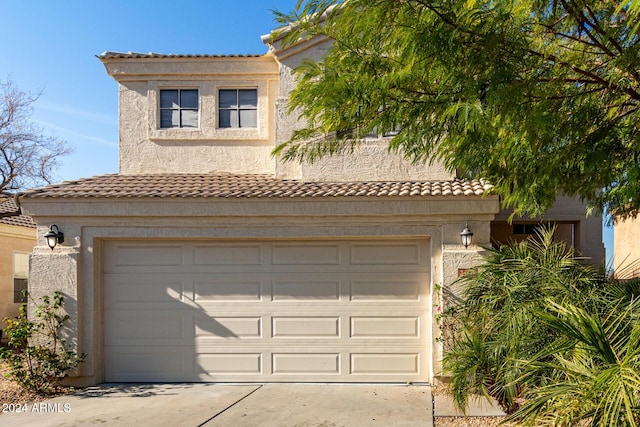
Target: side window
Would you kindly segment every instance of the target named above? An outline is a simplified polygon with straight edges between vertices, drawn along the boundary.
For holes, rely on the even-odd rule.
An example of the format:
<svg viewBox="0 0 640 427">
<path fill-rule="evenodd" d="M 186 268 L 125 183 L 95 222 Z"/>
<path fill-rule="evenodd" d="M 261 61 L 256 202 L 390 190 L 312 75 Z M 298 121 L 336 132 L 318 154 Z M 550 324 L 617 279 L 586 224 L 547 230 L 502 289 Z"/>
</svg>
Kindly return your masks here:
<svg viewBox="0 0 640 427">
<path fill-rule="evenodd" d="M 23 291 L 27 291 L 28 285 L 29 259 L 29 254 L 22 252 L 14 252 L 14 275 L 13 273 L 14 281 L 14 303 L 23 303 L 27 302 Z"/>
<path fill-rule="evenodd" d="M 199 110 L 199 95 L 197 89 L 162 89 L 160 92 L 160 128 L 198 128 Z"/>
<path fill-rule="evenodd" d="M 257 127 L 257 89 L 220 89 L 218 96 L 218 128 L 253 128 Z"/>
</svg>

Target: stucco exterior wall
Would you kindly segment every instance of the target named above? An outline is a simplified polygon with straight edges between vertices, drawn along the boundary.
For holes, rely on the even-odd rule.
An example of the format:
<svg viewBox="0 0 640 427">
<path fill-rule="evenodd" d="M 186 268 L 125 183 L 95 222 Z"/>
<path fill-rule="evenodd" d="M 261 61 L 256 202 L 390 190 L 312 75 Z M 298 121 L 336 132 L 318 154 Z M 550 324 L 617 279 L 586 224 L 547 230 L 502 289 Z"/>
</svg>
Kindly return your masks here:
<svg viewBox="0 0 640 427">
<path fill-rule="evenodd" d="M 560 237 L 564 240 L 572 239 L 576 250 L 583 256 L 588 258 L 591 263 L 598 266 L 602 266 L 605 259 L 605 250 L 602 238 L 602 219 L 601 215 L 595 213 L 587 216 L 587 208 L 586 203 L 582 202 L 577 198 L 561 196 L 556 199 L 555 204 L 546 213 L 543 217 L 529 218 L 516 217 L 511 220 L 514 222 L 556 222 L 568 224 L 574 224 L 574 236 L 571 237 L 564 235 Z M 495 217 L 495 223 L 503 226 L 507 226 L 512 212 L 508 210 L 503 210 Z"/>
<path fill-rule="evenodd" d="M 343 155 L 328 156 L 311 163 L 285 162 L 279 159 L 276 165 L 276 175 L 281 178 L 292 178 L 307 181 L 347 181 L 422 180 L 447 180 L 455 177 L 454 171 L 447 171 L 443 164 L 438 162 L 431 164 L 414 164 L 400 153 L 389 152 L 388 146 L 391 138 L 367 138 L 352 152 L 348 152 Z M 293 131 L 301 127 L 303 123 L 299 119 L 299 112 L 289 113 L 288 97 L 297 83 L 293 70 L 305 60 L 318 61 L 325 55 L 331 44 L 328 40 L 314 39 L 283 50 L 278 42 L 274 43 L 271 48 L 279 63 L 280 88 L 276 105 L 276 143 L 280 144 L 287 141 L 292 135 Z"/>
<path fill-rule="evenodd" d="M 284 162 L 271 156 L 273 148 L 290 138 L 293 130 L 302 127 L 297 112 L 288 114 L 288 97 L 296 82 L 291 70 L 306 59 L 320 60 L 330 45 L 327 41 L 313 40 L 285 50 L 272 49 L 269 54 L 259 57 L 234 57 L 180 58 L 167 57 L 145 58 L 101 58 L 107 71 L 119 84 L 120 157 L 119 174 L 171 173 L 201 173 L 220 172 L 236 174 L 258 173 L 274 175 L 279 178 L 334 182 L 416 180 L 440 180 L 453 178 L 455 173 L 446 170 L 441 163 L 427 164 L 414 164 L 400 153 L 388 152 L 390 138 L 366 139 L 354 152 L 341 156 L 328 156 L 313 163 Z M 256 128 L 223 129 L 217 126 L 217 93 L 220 88 L 256 88 L 258 92 L 258 122 Z M 198 89 L 200 102 L 199 128 L 195 129 L 179 128 L 162 129 L 159 125 L 159 91 L 164 88 Z"/>
<path fill-rule="evenodd" d="M 20 303 L 14 303 L 14 252 L 29 253 L 32 251 L 36 243 L 36 229 L 5 224 L 0 224 L 0 255 L 0 321 L 6 318 L 13 318 L 19 315 L 19 311 Z M 4 326 L 3 321 L 0 325 L 1 330 Z"/>
<path fill-rule="evenodd" d="M 108 72 L 119 84 L 120 159 L 119 174 L 171 173 L 199 173 L 222 172 L 237 174 L 248 173 L 274 174 L 274 163 L 270 153 L 274 146 L 275 134 L 275 102 L 278 90 L 278 67 L 272 56 L 230 58 L 224 57 L 193 60 L 185 59 L 158 58 L 154 60 L 103 60 Z M 258 94 L 258 119 L 256 128 L 220 128 L 217 123 L 217 97 L 218 89 L 255 88 Z M 159 91 L 164 88 L 173 89 L 180 88 L 199 89 L 199 125 L 198 129 L 180 128 L 161 129 L 159 123 Z"/>
</svg>

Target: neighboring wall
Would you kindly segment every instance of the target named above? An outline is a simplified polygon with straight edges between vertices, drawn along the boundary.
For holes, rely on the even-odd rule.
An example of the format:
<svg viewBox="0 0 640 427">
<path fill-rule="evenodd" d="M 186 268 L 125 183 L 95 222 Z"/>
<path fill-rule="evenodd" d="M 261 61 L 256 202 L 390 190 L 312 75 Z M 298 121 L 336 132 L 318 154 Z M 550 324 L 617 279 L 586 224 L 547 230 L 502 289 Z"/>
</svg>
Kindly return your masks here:
<svg viewBox="0 0 640 427">
<path fill-rule="evenodd" d="M 14 270 L 16 267 L 14 264 L 15 252 L 24 254 L 22 258 L 28 260 L 27 256 L 34 248 L 36 241 L 36 229 L 22 226 L 8 224 L 0 220 L 0 320 L 7 318 L 13 318 L 19 315 L 19 311 L 20 303 L 14 303 Z M 25 265 L 19 265 L 17 270 L 24 270 Z M 3 321 L 0 325 L 1 330 L 5 325 Z"/>
<path fill-rule="evenodd" d="M 640 224 L 637 218 L 632 218 L 625 220 L 619 220 L 614 226 L 614 268 L 616 273 L 622 277 L 640 277 L 640 234 L 638 230 Z"/>
</svg>

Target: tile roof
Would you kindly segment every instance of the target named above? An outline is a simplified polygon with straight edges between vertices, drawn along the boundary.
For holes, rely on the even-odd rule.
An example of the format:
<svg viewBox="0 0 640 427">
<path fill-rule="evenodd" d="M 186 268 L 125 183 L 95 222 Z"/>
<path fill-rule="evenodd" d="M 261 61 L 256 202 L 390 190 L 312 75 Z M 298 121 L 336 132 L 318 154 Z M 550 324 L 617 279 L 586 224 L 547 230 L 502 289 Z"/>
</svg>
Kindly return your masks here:
<svg viewBox="0 0 640 427">
<path fill-rule="evenodd" d="M 0 223 L 11 225 L 21 226 L 26 227 L 32 228 L 36 228 L 36 224 L 30 216 L 22 215 L 19 207 L 17 206 L 12 198 L 7 198 L 9 199 L 0 200 Z"/>
<path fill-rule="evenodd" d="M 14 202 L 13 198 L 4 196 L 0 196 L 0 217 L 11 215 L 15 215 L 20 213 L 19 207 Z"/>
<path fill-rule="evenodd" d="M 149 58 L 177 58 L 181 59 L 186 58 L 248 58 L 265 56 L 262 54 L 164 54 L 151 52 L 147 53 L 129 52 L 126 53 L 122 52 L 116 52 L 106 51 L 96 57 L 103 59 L 126 59 Z"/>
<path fill-rule="evenodd" d="M 466 181 L 456 179 L 447 181 L 357 182 L 309 182 L 287 179 L 278 179 L 268 175 L 171 174 L 123 175 L 117 174 L 110 174 L 65 182 L 27 191 L 21 194 L 21 198 L 213 198 L 312 198 L 335 197 L 365 197 L 458 196 L 481 196 L 491 186 L 480 180 Z"/>
</svg>

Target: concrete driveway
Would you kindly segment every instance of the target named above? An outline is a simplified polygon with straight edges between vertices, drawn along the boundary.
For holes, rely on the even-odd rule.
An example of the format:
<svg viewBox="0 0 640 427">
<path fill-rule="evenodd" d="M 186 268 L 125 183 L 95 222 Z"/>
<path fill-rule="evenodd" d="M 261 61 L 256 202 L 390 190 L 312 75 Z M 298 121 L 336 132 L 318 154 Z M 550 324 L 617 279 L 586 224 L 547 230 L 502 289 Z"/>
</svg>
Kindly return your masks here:
<svg viewBox="0 0 640 427">
<path fill-rule="evenodd" d="M 253 384 L 231 385 L 209 384 L 107 384 L 88 388 L 71 395 L 62 396 L 36 404 L 5 406 L 0 417 L 0 425 L 27 427 L 60 426 L 112 425 L 123 426 L 252 426 L 278 427 L 287 426 L 386 426 L 433 426 L 433 417 L 431 392 L 429 386 L 399 385 Z"/>
</svg>

